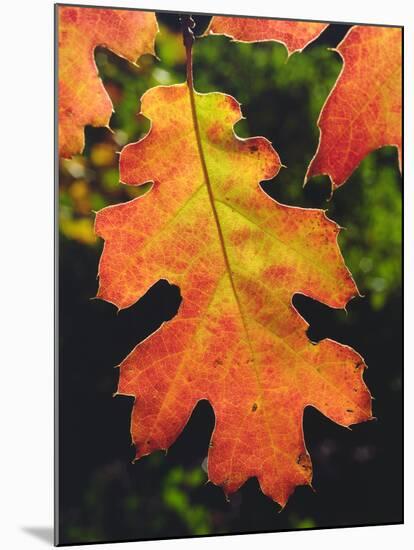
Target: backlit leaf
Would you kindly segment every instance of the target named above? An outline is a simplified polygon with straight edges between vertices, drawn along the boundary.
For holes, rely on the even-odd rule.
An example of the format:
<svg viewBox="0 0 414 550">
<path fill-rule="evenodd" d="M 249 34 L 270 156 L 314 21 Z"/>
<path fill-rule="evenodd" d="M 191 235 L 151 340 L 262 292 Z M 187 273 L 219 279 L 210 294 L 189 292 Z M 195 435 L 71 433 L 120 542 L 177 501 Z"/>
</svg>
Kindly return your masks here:
<svg viewBox="0 0 414 550">
<path fill-rule="evenodd" d="M 306 336 L 307 324 L 291 303 L 293 294 L 302 293 L 335 308 L 343 308 L 358 291 L 336 244 L 339 227 L 320 210 L 289 207 L 275 202 L 258 186 L 260 181 L 273 178 L 280 169 L 279 157 L 265 137 L 239 139 L 232 128 L 241 116 L 239 104 L 232 97 L 220 93 L 198 94 L 185 85 L 152 88 L 142 97 L 141 112 L 153 123 L 147 137 L 124 148 L 120 157 L 121 181 L 132 186 L 152 181 L 154 186 L 144 195 L 129 202 L 105 208 L 96 215 L 96 233 L 106 241 L 99 268 L 99 297 L 123 309 L 133 304 L 160 278 L 179 286 L 183 300 L 176 316 L 135 348 L 121 364 L 118 393 L 135 397 L 130 431 L 136 447 L 136 458 L 170 447 L 182 431 L 199 400 L 206 399 L 212 404 L 216 420 L 208 455 L 208 478 L 229 494 L 237 490 L 249 477 L 256 476 L 264 493 L 283 506 L 296 485 L 311 484 L 312 466 L 304 441 L 302 421 L 305 406 L 312 406 L 343 427 L 371 418 L 371 397 L 362 379 L 365 363 L 353 349 L 327 339 L 313 345 Z"/>
<path fill-rule="evenodd" d="M 268 19 L 237 17 L 214 16 L 205 34 L 222 34 L 230 37 L 237 41 L 248 42 L 275 41 L 284 44 L 288 51 L 289 55 L 297 51 L 302 51 L 306 46 L 317 38 L 325 29 L 328 25 L 322 23 Z"/>
<path fill-rule="evenodd" d="M 94 58 L 94 51 L 97 46 L 104 46 L 120 56 L 134 63 L 142 54 L 153 54 L 155 36 L 158 30 L 155 14 L 151 12 L 93 8 L 70 6 L 58 6 L 59 57 L 59 156 L 68 158 L 84 150 L 84 129 L 85 125 L 108 126 L 112 111 L 112 103 L 99 78 Z"/>
<path fill-rule="evenodd" d="M 306 176 L 306 180 L 315 175 L 326 174 L 330 177 L 333 189 L 341 186 L 358 166 L 365 156 L 374 150 L 387 145 L 397 146 L 401 168 L 402 116 L 402 32 L 400 28 L 363 26 L 353 26 L 336 50 L 343 59 L 343 69 L 321 112 L 318 122 L 320 130 L 320 139 L 317 151 L 309 166 Z"/>
</svg>

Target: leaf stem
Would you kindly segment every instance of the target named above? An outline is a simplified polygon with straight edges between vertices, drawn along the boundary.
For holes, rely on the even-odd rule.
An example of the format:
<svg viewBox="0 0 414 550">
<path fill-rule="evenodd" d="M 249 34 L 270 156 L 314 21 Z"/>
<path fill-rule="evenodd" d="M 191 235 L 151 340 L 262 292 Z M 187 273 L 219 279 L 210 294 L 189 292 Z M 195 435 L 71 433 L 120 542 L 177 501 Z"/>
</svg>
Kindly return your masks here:
<svg viewBox="0 0 414 550">
<path fill-rule="evenodd" d="M 183 37 L 183 41 L 186 51 L 186 66 L 187 84 L 190 89 L 193 89 L 193 64 L 192 47 L 195 39 L 193 31 L 195 24 L 194 20 L 191 15 L 185 15 L 181 17 L 181 21 Z"/>
</svg>

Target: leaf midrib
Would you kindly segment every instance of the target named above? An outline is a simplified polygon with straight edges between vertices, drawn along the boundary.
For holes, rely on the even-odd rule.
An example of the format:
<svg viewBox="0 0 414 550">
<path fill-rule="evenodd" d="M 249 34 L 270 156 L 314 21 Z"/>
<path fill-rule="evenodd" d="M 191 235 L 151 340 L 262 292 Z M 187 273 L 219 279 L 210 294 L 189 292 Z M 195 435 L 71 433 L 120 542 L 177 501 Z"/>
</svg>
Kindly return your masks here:
<svg viewBox="0 0 414 550">
<path fill-rule="evenodd" d="M 265 420 L 269 438 L 274 454 L 281 451 L 274 441 L 270 424 L 265 412 L 264 399 L 264 393 L 258 370 L 256 364 L 256 360 L 254 350 L 250 340 L 248 328 L 234 280 L 224 237 L 215 203 L 215 201 L 210 178 L 203 150 L 195 100 L 195 93 L 193 85 L 187 84 L 190 97 L 191 110 L 198 151 L 201 165 L 208 193 L 210 204 L 213 214 L 228 275 L 236 303 L 238 308 L 248 344 L 253 361 L 252 363 L 263 408 L 263 416 Z M 233 456 L 236 448 L 233 447 Z M 234 460 L 232 455 L 231 462 Z"/>
</svg>

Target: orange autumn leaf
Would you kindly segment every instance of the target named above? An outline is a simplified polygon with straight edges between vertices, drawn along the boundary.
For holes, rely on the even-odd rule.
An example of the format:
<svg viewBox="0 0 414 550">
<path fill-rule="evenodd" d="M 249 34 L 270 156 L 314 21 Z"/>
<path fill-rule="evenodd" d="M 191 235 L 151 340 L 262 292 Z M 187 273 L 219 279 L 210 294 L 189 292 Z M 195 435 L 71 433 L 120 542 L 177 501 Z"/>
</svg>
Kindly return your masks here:
<svg viewBox="0 0 414 550">
<path fill-rule="evenodd" d="M 118 393 L 135 397 L 130 428 L 137 458 L 171 446 L 182 431 L 199 400 L 209 400 L 217 419 L 208 452 L 208 478 L 229 494 L 237 490 L 249 477 L 256 476 L 264 493 L 283 506 L 296 486 L 312 482 L 311 460 L 305 446 L 302 421 L 305 407 L 312 406 L 343 427 L 371 419 L 371 396 L 363 381 L 364 361 L 352 348 L 327 339 L 315 345 L 306 336 L 308 325 L 291 303 L 293 294 L 302 293 L 335 308 L 343 308 L 358 291 L 345 265 L 337 244 L 338 225 L 327 218 L 322 210 L 287 207 L 270 198 L 258 184 L 276 176 L 281 161 L 268 140 L 261 137 L 239 139 L 232 128 L 241 117 L 240 106 L 234 98 L 220 93 L 199 94 L 185 84 L 151 89 L 142 96 L 141 111 L 153 124 L 145 138 L 124 148 L 120 157 L 121 182 L 137 186 L 153 181 L 151 191 L 131 201 L 105 208 L 97 213 L 95 231 L 106 241 L 100 263 L 98 296 L 122 309 L 132 305 L 161 278 L 179 286 L 183 300 L 176 316 L 134 349 L 121 363 Z"/>
<path fill-rule="evenodd" d="M 398 148 L 401 169 L 402 139 L 402 32 L 400 28 L 363 26 L 353 26 L 336 49 L 343 59 L 343 69 L 319 116 L 320 139 L 317 151 L 308 168 L 305 181 L 315 175 L 325 174 L 330 177 L 333 189 L 338 188 L 347 180 L 366 155 L 378 148 L 391 144 Z"/>
<path fill-rule="evenodd" d="M 317 38 L 325 29 L 329 25 L 321 23 L 296 21 L 237 17 L 214 16 L 205 34 L 222 34 L 230 37 L 238 41 L 247 42 L 275 41 L 284 44 L 288 51 L 289 55 L 297 51 L 302 51 L 306 46 Z"/>
<path fill-rule="evenodd" d="M 93 8 L 70 6 L 58 6 L 59 65 L 58 70 L 59 89 L 58 94 L 59 138 L 59 156 L 68 158 L 75 154 L 82 153 L 84 146 L 84 129 L 85 125 L 108 126 L 113 110 L 111 101 L 100 80 L 94 58 L 94 51 L 97 46 L 104 46 L 120 56 L 134 63 L 142 54 L 153 54 L 155 36 L 158 30 L 155 14 L 151 12 Z"/>
</svg>

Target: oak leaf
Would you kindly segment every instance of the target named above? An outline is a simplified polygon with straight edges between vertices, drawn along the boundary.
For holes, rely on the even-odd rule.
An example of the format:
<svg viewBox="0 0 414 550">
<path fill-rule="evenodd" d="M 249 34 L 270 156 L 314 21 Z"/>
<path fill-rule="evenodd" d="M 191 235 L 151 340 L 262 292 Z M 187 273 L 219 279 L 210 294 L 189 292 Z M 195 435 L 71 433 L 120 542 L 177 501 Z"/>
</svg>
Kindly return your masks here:
<svg viewBox="0 0 414 550">
<path fill-rule="evenodd" d="M 94 58 L 94 51 L 97 46 L 104 46 L 123 58 L 135 63 L 140 56 L 147 53 L 153 54 L 155 36 L 158 31 L 155 13 L 151 12 L 93 8 L 70 6 L 58 6 L 59 66 L 59 105 L 58 109 L 59 123 L 59 156 L 67 158 L 84 150 L 84 125 L 108 126 L 113 109 L 111 101 L 100 80 Z"/>
<path fill-rule="evenodd" d="M 296 485 L 312 483 L 311 461 L 304 442 L 302 420 L 305 407 L 312 406 L 340 425 L 348 426 L 371 418 L 371 396 L 363 381 L 364 361 L 353 349 L 327 339 L 313 345 L 306 335 L 308 325 L 291 303 L 293 294 L 302 293 L 335 308 L 343 308 L 358 291 L 336 244 L 339 227 L 320 210 L 285 207 L 269 197 L 258 184 L 275 176 L 280 169 L 280 159 L 267 139 L 260 137 L 239 139 L 232 128 L 241 117 L 240 106 L 234 98 L 220 93 L 199 94 L 185 84 L 151 89 L 142 96 L 141 113 L 152 121 L 150 132 L 140 141 L 124 147 L 120 157 L 121 182 L 134 186 L 153 181 L 151 191 L 129 202 L 108 207 L 97 213 L 95 230 L 106 241 L 99 267 L 99 297 L 123 309 L 133 304 L 160 278 L 179 286 L 183 301 L 176 316 L 139 345 L 121 362 L 118 394 L 135 396 L 130 427 L 137 458 L 171 446 L 183 429 L 199 400 L 209 400 L 216 418 L 208 455 L 208 476 L 213 483 L 222 486 L 227 495 L 237 490 L 249 477 L 256 476 L 263 492 L 283 506 Z"/>
<path fill-rule="evenodd" d="M 275 41 L 284 44 L 288 51 L 289 55 L 297 51 L 302 51 L 306 46 L 317 38 L 326 29 L 328 25 L 322 23 L 254 18 L 237 17 L 213 16 L 213 17 L 204 35 L 215 34 L 220 34 L 228 36 L 238 41 L 247 42 Z"/>
<path fill-rule="evenodd" d="M 393 145 L 398 148 L 400 167 L 401 169 L 402 139 L 402 32 L 400 28 L 363 26 L 353 26 L 336 49 L 343 60 L 343 68 L 335 84 L 322 109 L 318 122 L 320 137 L 318 148 L 307 170 L 305 181 L 314 175 L 325 174 L 330 177 L 333 189 L 337 188 L 345 182 L 367 154 L 386 145 Z"/>
</svg>

